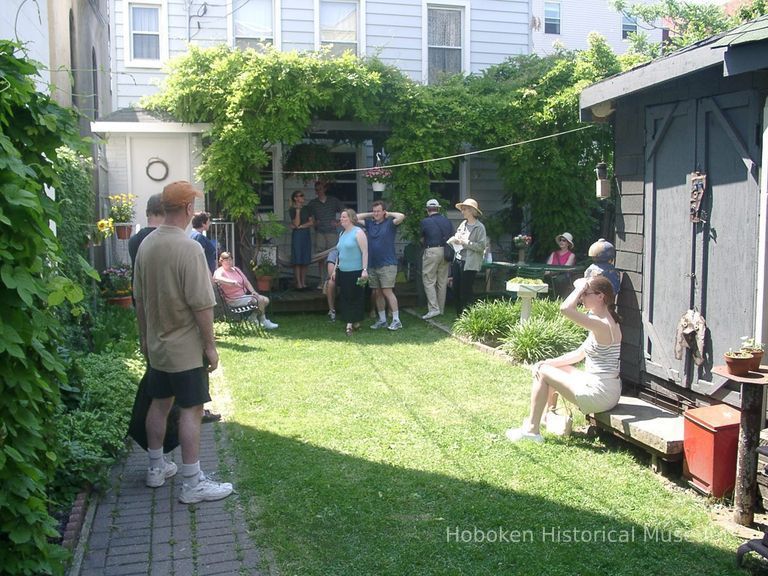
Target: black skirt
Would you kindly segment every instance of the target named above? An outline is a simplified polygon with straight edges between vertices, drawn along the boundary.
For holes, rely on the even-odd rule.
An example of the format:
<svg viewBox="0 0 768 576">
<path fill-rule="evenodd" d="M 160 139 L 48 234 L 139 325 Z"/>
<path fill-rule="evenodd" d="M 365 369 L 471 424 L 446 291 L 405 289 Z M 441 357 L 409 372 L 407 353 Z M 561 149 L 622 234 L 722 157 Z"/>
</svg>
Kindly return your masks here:
<svg viewBox="0 0 768 576">
<path fill-rule="evenodd" d="M 365 313 L 365 288 L 356 284 L 358 278 L 361 276 L 362 270 L 350 271 L 346 272 L 336 269 L 336 282 L 339 289 L 339 297 L 337 301 L 337 306 L 340 318 L 343 322 L 350 323 L 360 322 L 364 319 Z"/>
</svg>

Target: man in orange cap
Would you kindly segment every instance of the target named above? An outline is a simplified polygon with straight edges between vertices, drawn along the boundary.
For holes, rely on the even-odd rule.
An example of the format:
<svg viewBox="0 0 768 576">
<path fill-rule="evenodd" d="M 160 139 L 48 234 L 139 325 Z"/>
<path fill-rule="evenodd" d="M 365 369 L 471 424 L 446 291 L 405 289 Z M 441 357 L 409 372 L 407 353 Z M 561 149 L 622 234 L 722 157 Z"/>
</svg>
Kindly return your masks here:
<svg viewBox="0 0 768 576">
<path fill-rule="evenodd" d="M 167 416 L 174 402 L 180 407 L 179 434 L 181 444 L 183 484 L 179 500 L 187 504 L 226 498 L 233 491 L 232 484 L 212 482 L 201 473 L 199 460 L 200 430 L 204 402 L 210 401 L 208 373 L 216 369 L 219 359 L 213 332 L 213 311 L 215 299 L 203 248 L 184 232 L 194 216 L 194 200 L 204 196 L 187 181 L 178 181 L 167 185 L 162 191 L 162 202 L 165 212 L 164 222 L 141 243 L 136 260 L 134 289 L 142 352 L 149 360 L 148 391 L 152 399 L 146 420 L 149 460 L 145 484 L 151 487 L 160 487 L 177 472 L 177 465 L 163 458 L 163 440 L 165 435 Z"/>
</svg>

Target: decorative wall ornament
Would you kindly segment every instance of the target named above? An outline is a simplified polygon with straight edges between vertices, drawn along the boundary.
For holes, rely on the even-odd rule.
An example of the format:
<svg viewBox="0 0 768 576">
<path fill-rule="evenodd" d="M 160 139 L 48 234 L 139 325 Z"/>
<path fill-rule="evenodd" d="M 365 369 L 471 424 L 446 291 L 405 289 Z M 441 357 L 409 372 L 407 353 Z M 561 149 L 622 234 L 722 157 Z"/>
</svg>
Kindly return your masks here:
<svg viewBox="0 0 768 576">
<path fill-rule="evenodd" d="M 147 165 L 145 170 L 147 175 L 151 180 L 159 182 L 164 180 L 168 177 L 169 167 L 165 161 L 157 157 L 153 157 L 148 160 Z"/>
</svg>

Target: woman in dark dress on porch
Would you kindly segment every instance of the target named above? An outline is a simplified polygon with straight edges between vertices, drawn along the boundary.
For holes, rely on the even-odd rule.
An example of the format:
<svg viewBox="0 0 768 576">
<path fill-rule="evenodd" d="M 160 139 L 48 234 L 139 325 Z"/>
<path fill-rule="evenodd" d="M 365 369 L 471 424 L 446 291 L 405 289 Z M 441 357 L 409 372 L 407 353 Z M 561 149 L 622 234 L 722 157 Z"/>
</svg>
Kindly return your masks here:
<svg viewBox="0 0 768 576">
<path fill-rule="evenodd" d="M 304 191 L 297 190 L 291 195 L 292 205 L 289 211 L 290 224 L 292 231 L 291 258 L 297 290 L 305 290 L 307 268 L 311 261 L 311 234 L 310 230 L 314 225 L 314 219 L 305 205 Z"/>
</svg>

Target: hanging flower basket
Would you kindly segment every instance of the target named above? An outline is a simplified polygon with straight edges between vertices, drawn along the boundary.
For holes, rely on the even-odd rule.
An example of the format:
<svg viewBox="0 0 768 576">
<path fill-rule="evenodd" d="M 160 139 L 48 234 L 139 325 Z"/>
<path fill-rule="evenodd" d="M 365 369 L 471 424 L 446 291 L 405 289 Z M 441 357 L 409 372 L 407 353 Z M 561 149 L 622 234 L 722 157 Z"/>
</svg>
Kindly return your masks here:
<svg viewBox="0 0 768 576">
<path fill-rule="evenodd" d="M 133 221 L 135 210 L 135 204 L 136 196 L 132 194 L 119 194 L 109 196 L 110 205 L 109 210 L 109 216 L 114 222 L 123 223 L 129 223 Z"/>
<path fill-rule="evenodd" d="M 383 192 L 386 188 L 385 180 L 391 176 L 391 171 L 381 166 L 376 166 L 365 171 L 365 177 L 370 182 L 374 192 Z"/>
</svg>

